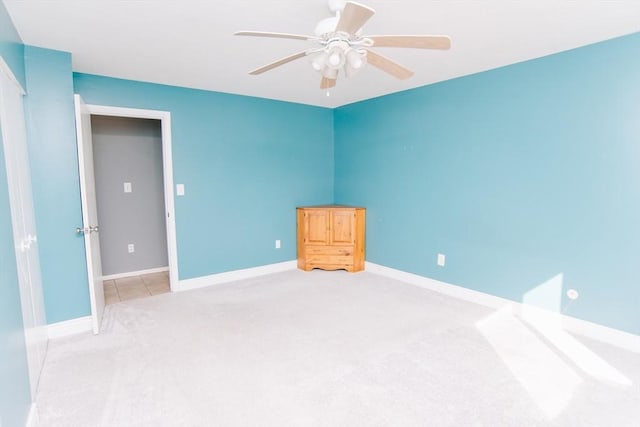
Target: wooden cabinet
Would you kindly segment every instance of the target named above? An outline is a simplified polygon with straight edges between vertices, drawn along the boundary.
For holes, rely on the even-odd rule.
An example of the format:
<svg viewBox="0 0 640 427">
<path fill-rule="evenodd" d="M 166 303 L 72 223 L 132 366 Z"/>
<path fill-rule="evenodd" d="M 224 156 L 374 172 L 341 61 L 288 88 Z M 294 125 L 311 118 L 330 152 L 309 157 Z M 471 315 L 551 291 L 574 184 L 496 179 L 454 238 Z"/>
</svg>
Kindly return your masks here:
<svg viewBox="0 0 640 427">
<path fill-rule="evenodd" d="M 317 268 L 328 270 L 344 269 L 350 272 L 364 271 L 365 249 L 365 209 L 360 207 L 354 207 L 335 205 L 303 207 L 297 208 L 297 250 L 298 268 L 307 271 Z"/>
</svg>

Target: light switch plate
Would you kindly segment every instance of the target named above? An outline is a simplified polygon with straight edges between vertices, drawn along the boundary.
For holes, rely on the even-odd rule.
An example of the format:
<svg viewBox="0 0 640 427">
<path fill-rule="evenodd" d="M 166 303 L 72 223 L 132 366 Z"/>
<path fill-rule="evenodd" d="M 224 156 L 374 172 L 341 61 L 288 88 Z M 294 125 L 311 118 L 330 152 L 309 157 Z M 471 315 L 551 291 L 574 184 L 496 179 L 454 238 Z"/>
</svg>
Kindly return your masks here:
<svg viewBox="0 0 640 427">
<path fill-rule="evenodd" d="M 446 258 L 444 254 L 438 254 L 437 257 L 437 265 L 442 267 L 445 266 L 445 262 Z"/>
<path fill-rule="evenodd" d="M 184 196 L 185 193 L 184 184 L 177 184 L 176 187 L 176 192 L 177 196 Z"/>
<path fill-rule="evenodd" d="M 127 193 L 131 193 L 132 191 L 132 184 L 129 182 L 124 182 L 124 192 Z"/>
</svg>

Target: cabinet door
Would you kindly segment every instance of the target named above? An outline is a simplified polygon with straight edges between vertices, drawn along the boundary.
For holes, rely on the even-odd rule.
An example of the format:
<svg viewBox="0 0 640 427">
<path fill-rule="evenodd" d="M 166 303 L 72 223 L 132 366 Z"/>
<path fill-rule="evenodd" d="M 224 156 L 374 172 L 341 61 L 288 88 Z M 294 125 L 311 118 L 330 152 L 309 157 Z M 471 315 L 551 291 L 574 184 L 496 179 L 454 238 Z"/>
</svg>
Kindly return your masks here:
<svg viewBox="0 0 640 427">
<path fill-rule="evenodd" d="M 314 245 L 329 245 L 329 228 L 330 212 L 327 210 L 308 210 L 304 212 L 305 239 L 305 243 Z"/>
<path fill-rule="evenodd" d="M 330 244 L 335 245 L 353 245 L 355 242 L 355 211 L 351 209 L 352 210 L 335 210 L 332 212 L 331 225 L 331 239 Z"/>
</svg>

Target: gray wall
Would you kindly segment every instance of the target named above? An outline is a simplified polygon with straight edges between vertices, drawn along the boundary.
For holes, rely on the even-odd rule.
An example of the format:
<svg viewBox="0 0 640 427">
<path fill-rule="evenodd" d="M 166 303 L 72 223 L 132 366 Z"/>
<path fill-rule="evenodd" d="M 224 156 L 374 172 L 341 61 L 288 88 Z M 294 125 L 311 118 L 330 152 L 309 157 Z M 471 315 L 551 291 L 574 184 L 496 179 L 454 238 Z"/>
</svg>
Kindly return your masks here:
<svg viewBox="0 0 640 427">
<path fill-rule="evenodd" d="M 161 128 L 160 121 L 153 120 L 100 116 L 92 116 L 92 126 L 95 174 L 103 274 L 108 275 L 125 273 L 168 266 L 167 243 L 164 213 L 164 201 Z M 124 193 L 124 182 L 132 183 L 132 193 Z M 128 246 L 131 242 L 135 247 L 135 253 L 128 253 Z"/>
</svg>

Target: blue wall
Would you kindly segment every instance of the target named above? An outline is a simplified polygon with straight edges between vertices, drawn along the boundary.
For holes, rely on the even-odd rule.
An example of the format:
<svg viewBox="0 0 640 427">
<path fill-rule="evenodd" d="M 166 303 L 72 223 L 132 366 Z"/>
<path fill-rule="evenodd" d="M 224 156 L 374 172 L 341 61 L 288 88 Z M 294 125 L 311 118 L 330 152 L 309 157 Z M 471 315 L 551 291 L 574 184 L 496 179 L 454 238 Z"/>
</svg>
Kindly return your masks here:
<svg viewBox="0 0 640 427">
<path fill-rule="evenodd" d="M 556 307 L 566 307 L 567 314 L 634 333 L 640 334 L 640 262 L 640 91 L 640 33 L 626 37 L 479 74 L 346 106 L 335 110 L 335 202 L 362 205 L 368 207 L 367 256 L 369 261 L 518 301 L 525 299 L 525 294 L 561 274 L 563 290 L 555 290 Z M 579 290 L 582 296 L 568 308 L 564 291 L 570 287 Z M 436 267 L 436 253 L 447 254 L 446 268 Z"/>
<path fill-rule="evenodd" d="M 75 141 L 72 93 L 75 89 L 87 103 L 168 111 L 172 112 L 172 138 L 175 183 L 185 183 L 186 196 L 176 198 L 176 218 L 180 280 L 194 277 L 295 259 L 295 206 L 315 202 L 330 202 L 333 198 L 332 110 L 280 102 L 79 74 L 75 76 L 73 89 L 70 54 L 26 46 L 25 51 L 26 74 L 29 91 L 26 103 L 35 209 L 40 239 L 43 284 L 48 322 L 52 323 L 90 315 L 82 239 L 73 232 L 81 222 L 78 167 Z M 274 250 L 274 239 L 282 239 L 282 249 Z"/>
<path fill-rule="evenodd" d="M 25 99 L 26 119 L 35 213 L 39 238 L 40 260 L 47 319 L 49 324 L 90 314 L 89 296 L 83 238 L 75 233 L 75 228 L 82 225 L 74 113 L 71 57 L 70 53 L 25 46 L 25 64 L 28 95 Z"/>
<path fill-rule="evenodd" d="M 4 426 L 20 426 L 25 424 L 31 402 L 24 333 L 15 256 L 5 163 L 1 129 L 0 130 L 0 423 Z M 10 67 L 19 80 L 24 80 L 22 60 L 21 54 L 14 54 L 21 51 L 22 46 L 3 5 L 0 1 L 0 55 Z"/>
<path fill-rule="evenodd" d="M 171 111 L 175 183 L 185 183 L 187 196 L 175 198 L 180 277 L 184 279 L 295 259 L 295 206 L 333 202 L 368 206 L 368 260 L 515 300 L 554 277 L 562 277 L 562 292 L 556 292 L 557 306 L 566 306 L 565 290 L 572 287 L 581 291 L 581 298 L 566 309 L 570 315 L 640 334 L 640 319 L 635 309 L 640 302 L 640 292 L 633 282 L 640 275 L 634 257 L 640 248 L 640 229 L 634 222 L 640 212 L 637 169 L 640 125 L 638 114 L 640 60 L 635 59 L 640 42 L 638 34 L 536 60 L 331 110 L 269 100 L 72 73 L 70 54 L 23 46 L 5 10 L 0 3 L 0 53 L 27 88 L 26 108 L 35 202 L 48 323 L 89 315 L 82 239 L 72 232 L 81 221 L 71 93 L 80 92 L 87 103 Z M 445 269 L 434 266 L 437 252 L 448 255 Z M 2 326 L 15 324 L 16 318 L 0 319 Z M 282 250 L 273 249 L 274 239 L 282 239 Z"/>
<path fill-rule="evenodd" d="M 333 198 L 333 127 L 332 110 L 283 102 L 81 74 L 74 74 L 75 89 L 87 103 L 114 106 L 171 111 L 174 181 L 185 185 L 185 196 L 175 198 L 179 270 L 180 280 L 295 259 L 295 207 L 299 205 L 331 202 Z M 282 239 L 282 250 L 273 249 L 275 239 Z"/>
</svg>

